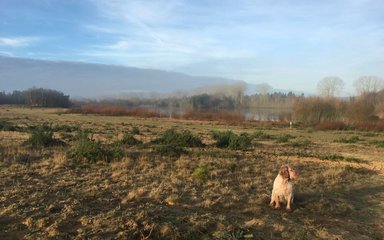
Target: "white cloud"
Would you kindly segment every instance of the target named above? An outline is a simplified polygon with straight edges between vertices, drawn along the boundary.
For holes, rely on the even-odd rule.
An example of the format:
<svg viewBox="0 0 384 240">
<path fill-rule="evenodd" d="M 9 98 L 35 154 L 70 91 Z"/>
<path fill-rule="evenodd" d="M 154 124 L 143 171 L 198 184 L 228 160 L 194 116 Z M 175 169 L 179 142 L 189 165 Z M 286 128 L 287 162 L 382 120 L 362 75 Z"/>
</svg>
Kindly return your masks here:
<svg viewBox="0 0 384 240">
<path fill-rule="evenodd" d="M 30 45 L 38 41 L 40 41 L 40 38 L 36 37 L 15 37 L 11 38 L 4 37 L 0 38 L 0 46 L 15 47 L 25 47 Z"/>
<path fill-rule="evenodd" d="M 384 32 L 382 26 L 382 12 L 384 6 L 380 0 L 366 0 L 362 5 L 360 0 L 323 1 L 293 1 L 277 0 L 272 2 L 267 0 L 213 1 L 158 0 L 154 1 L 127 0 L 89 0 L 95 4 L 101 21 L 92 23 L 86 29 L 107 37 L 82 52 L 83 56 L 110 60 L 120 64 L 180 71 L 193 74 L 225 76 L 255 82 L 269 80 L 282 86 L 281 79 L 317 81 L 329 73 L 342 75 L 354 69 L 360 69 L 369 62 L 382 63 Z M 308 83 L 308 88 L 314 83 Z"/>
</svg>

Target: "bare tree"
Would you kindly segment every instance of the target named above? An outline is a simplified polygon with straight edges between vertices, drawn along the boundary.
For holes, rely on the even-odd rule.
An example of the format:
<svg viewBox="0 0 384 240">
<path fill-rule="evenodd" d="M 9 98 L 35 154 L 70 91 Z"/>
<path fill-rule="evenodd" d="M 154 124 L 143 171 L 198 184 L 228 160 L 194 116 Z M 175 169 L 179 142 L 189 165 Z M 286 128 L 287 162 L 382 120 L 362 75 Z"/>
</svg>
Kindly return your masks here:
<svg viewBox="0 0 384 240">
<path fill-rule="evenodd" d="M 382 78 L 375 76 L 362 76 L 354 82 L 354 85 L 356 89 L 356 91 L 358 95 L 362 95 L 368 93 L 375 93 L 383 89 L 384 89 L 384 81 Z"/>
<path fill-rule="evenodd" d="M 327 98 L 334 97 L 343 89 L 344 85 L 344 83 L 342 79 L 338 77 L 332 76 L 330 77 L 326 77 L 319 81 L 317 85 L 317 89 L 320 96 L 327 97 Z"/>
</svg>

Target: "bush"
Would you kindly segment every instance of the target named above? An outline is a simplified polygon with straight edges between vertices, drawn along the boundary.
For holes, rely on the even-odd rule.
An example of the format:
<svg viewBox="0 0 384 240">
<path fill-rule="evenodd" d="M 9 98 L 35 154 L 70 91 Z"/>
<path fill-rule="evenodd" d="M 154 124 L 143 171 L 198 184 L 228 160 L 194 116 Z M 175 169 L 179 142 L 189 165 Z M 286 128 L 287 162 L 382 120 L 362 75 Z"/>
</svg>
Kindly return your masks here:
<svg viewBox="0 0 384 240">
<path fill-rule="evenodd" d="M 175 130 L 174 128 L 167 130 L 158 138 L 153 141 L 153 143 L 160 144 L 176 146 L 183 147 L 203 147 L 204 145 L 199 137 L 193 135 L 190 131 L 186 130 L 180 133 Z"/>
<path fill-rule="evenodd" d="M 119 144 L 114 144 L 110 146 L 103 146 L 100 142 L 96 141 L 90 140 L 87 132 L 82 131 L 78 133 L 78 139 L 74 146 L 67 152 L 67 157 L 74 160 L 79 161 L 84 161 L 93 163 L 99 161 L 103 161 L 110 162 L 113 160 L 122 158 L 122 152 Z"/>
<path fill-rule="evenodd" d="M 252 144 L 252 137 L 247 133 L 242 133 L 238 136 L 232 136 L 230 139 L 229 148 L 239 150 L 245 150 L 249 148 Z"/>
<path fill-rule="evenodd" d="M 236 135 L 231 131 L 227 131 L 221 132 L 217 131 L 213 131 L 212 134 L 213 139 L 216 141 L 215 146 L 220 148 L 224 148 L 229 147 L 230 141 L 230 139 L 234 137 Z"/>
<path fill-rule="evenodd" d="M 231 131 L 225 131 L 223 132 L 215 131 L 211 133 L 213 138 L 216 142 L 215 146 L 221 148 L 229 148 L 237 150 L 241 150 L 242 149 L 244 150 L 248 148 L 252 145 L 252 137 L 247 133 L 241 133 L 239 136 L 235 134 Z"/>
<path fill-rule="evenodd" d="M 31 134 L 29 138 L 25 143 L 32 146 L 33 147 L 45 147 L 57 145 L 61 142 L 59 141 L 54 139 L 53 136 L 53 131 L 51 127 L 47 125 L 41 125 L 31 129 L 30 134 Z"/>
<path fill-rule="evenodd" d="M 138 145 L 142 144 L 142 142 L 138 140 L 131 135 L 132 134 L 125 133 L 123 136 L 123 137 L 120 141 L 121 144 L 132 146 L 134 145 Z"/>
</svg>

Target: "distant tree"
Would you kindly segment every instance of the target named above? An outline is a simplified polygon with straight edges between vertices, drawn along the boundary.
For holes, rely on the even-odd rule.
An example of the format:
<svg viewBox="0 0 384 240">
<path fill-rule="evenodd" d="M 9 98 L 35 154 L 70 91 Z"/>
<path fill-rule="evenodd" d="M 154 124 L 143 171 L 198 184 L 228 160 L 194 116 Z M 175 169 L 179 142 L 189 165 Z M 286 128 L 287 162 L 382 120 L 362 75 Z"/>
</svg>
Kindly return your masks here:
<svg viewBox="0 0 384 240">
<path fill-rule="evenodd" d="M 328 77 L 326 77 L 319 81 L 317 85 L 317 88 L 319 95 L 327 98 L 334 97 L 343 89 L 344 85 L 344 83 L 342 79 L 338 77 L 332 76 Z"/>
<path fill-rule="evenodd" d="M 38 88 L 31 88 L 23 92 L 24 98 L 25 98 L 25 102 L 26 104 L 31 106 L 46 107 L 69 107 L 70 105 L 69 95 L 65 95 L 61 92 L 54 90 L 50 89 Z"/>
<path fill-rule="evenodd" d="M 262 84 L 257 84 L 256 87 L 257 92 L 261 94 L 265 94 L 264 95 L 268 93 L 272 88 L 268 83 L 260 83 Z"/>
<path fill-rule="evenodd" d="M 356 89 L 357 94 L 360 95 L 368 93 L 374 93 L 384 89 L 384 81 L 382 78 L 375 76 L 362 76 L 354 82 L 354 85 Z"/>
</svg>

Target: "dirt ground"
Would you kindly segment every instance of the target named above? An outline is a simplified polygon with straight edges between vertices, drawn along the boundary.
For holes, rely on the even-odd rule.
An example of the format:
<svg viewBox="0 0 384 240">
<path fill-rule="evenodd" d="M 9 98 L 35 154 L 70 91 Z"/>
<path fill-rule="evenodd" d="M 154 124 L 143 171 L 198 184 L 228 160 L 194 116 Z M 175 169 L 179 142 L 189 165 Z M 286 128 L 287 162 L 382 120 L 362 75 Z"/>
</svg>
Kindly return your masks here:
<svg viewBox="0 0 384 240">
<path fill-rule="evenodd" d="M 272 124 L 251 123 L 232 125 L 214 122 L 187 121 L 171 119 L 145 119 L 72 114 L 66 114 L 65 110 L 51 109 L 33 109 L 2 106 L 0 113 L 0 239 L 384 239 L 384 133 L 352 131 L 317 131 L 306 128 L 277 127 Z M 78 128 L 90 131 L 93 140 L 107 146 L 122 137 L 123 133 L 129 132 L 144 144 L 131 146 L 123 145 L 123 154 L 117 160 L 88 162 L 70 159 L 67 152 L 74 147 Z M 269 204 L 273 181 L 281 165 L 287 163 L 296 167 L 301 174 L 295 182 L 295 198 L 292 211 L 271 208 Z M 180 131 L 188 130 L 203 140 L 204 147 L 184 147 L 182 152 L 176 156 L 163 153 L 153 141 L 170 127 Z M 252 145 L 244 149 L 218 148 L 212 136 L 212 130 L 219 131 L 230 130 L 237 134 L 248 133 L 252 138 Z M 31 129 L 45 123 L 54 129 L 53 137 L 63 143 L 54 146 L 32 147 L 25 143 L 31 136 Z"/>
</svg>

